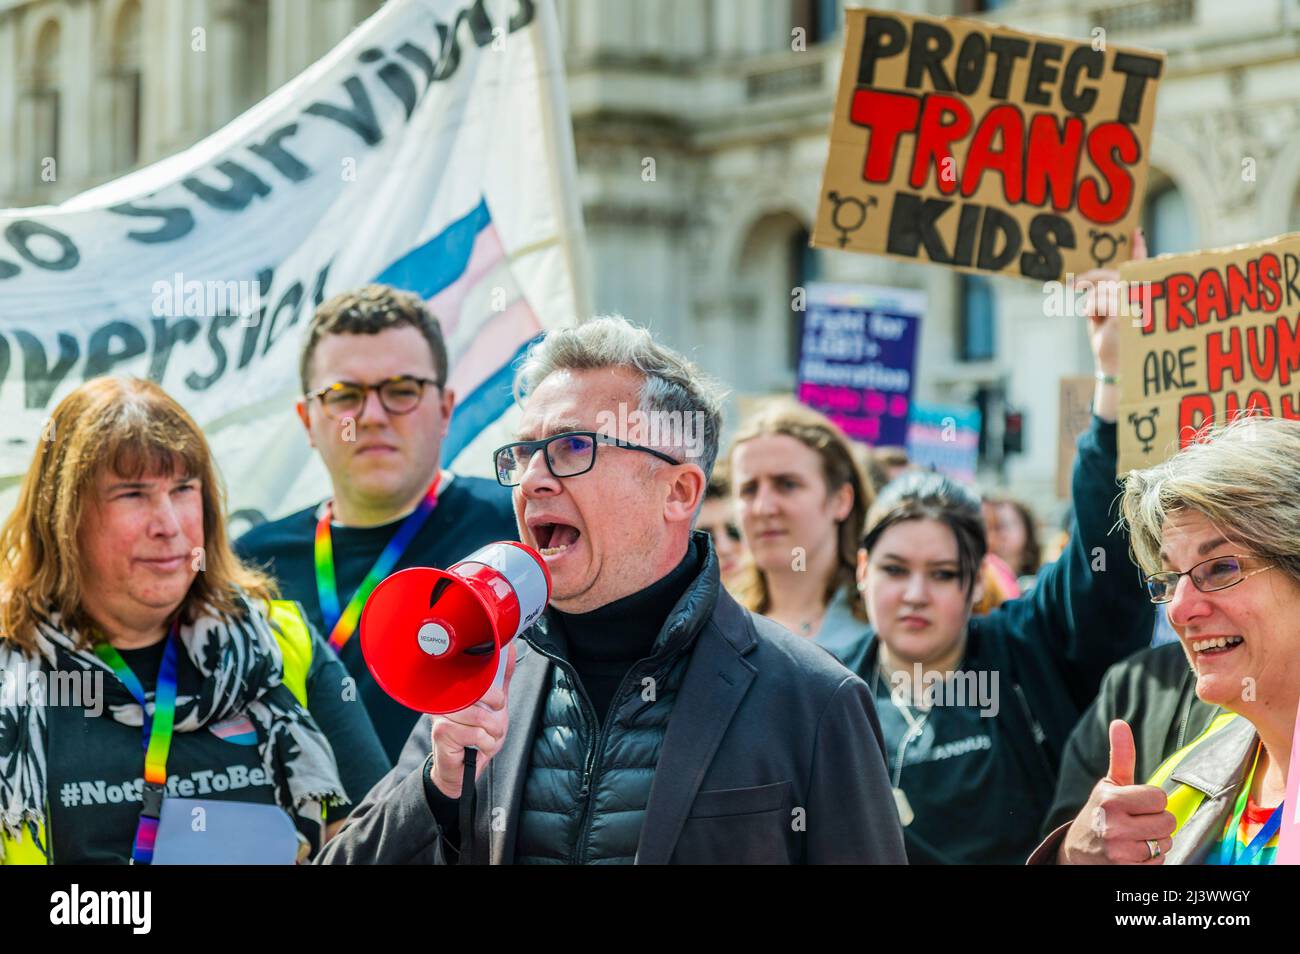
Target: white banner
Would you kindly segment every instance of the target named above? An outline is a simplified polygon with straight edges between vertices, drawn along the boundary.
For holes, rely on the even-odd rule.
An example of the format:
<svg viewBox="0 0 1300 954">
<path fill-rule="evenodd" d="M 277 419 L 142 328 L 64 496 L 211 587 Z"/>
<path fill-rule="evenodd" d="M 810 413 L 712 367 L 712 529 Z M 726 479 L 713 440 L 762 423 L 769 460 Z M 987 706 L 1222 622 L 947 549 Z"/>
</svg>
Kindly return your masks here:
<svg viewBox="0 0 1300 954">
<path fill-rule="evenodd" d="M 294 414 L 301 336 L 320 300 L 376 279 L 418 292 L 443 322 L 459 404 L 442 458 L 463 472 L 488 473 L 487 450 L 504 431 L 500 418 L 510 407 L 510 363 L 543 329 L 572 323 L 586 312 L 574 153 L 554 9 L 547 0 L 392 0 L 318 63 L 235 121 L 186 151 L 53 207 L 0 211 L 0 507 L 8 511 L 56 401 L 89 378 L 105 374 L 150 377 L 176 396 L 209 435 L 227 484 L 233 523 L 273 519 L 328 495 L 328 481 Z"/>
</svg>

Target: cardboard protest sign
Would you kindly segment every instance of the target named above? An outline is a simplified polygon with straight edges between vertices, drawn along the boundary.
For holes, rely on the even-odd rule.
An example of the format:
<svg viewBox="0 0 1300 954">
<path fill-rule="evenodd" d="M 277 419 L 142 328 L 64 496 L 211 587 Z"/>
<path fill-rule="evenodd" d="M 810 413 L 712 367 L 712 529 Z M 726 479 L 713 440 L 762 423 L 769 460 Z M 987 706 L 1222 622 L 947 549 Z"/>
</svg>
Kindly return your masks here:
<svg viewBox="0 0 1300 954">
<path fill-rule="evenodd" d="M 1058 412 L 1058 445 L 1056 483 L 1056 495 L 1058 499 L 1069 499 L 1071 495 L 1071 482 L 1074 460 L 1077 453 L 1077 438 L 1088 428 L 1091 418 L 1091 402 L 1096 382 L 1093 376 L 1066 376 L 1061 379 Z"/>
<path fill-rule="evenodd" d="M 1172 455 L 1208 423 L 1225 423 L 1241 413 L 1258 413 L 1300 420 L 1300 232 L 1261 243 L 1128 263 L 1121 268 L 1121 290 L 1130 302 L 1141 304 L 1141 318 L 1121 319 L 1121 389 L 1119 443 L 1119 472 L 1150 466 Z"/>
<path fill-rule="evenodd" d="M 1087 43 L 1017 31 L 967 19 L 923 17 L 869 10 L 847 10 L 845 50 L 812 245 L 939 263 L 974 273 L 1003 273 L 1046 282 L 1126 259 L 1144 194 L 1158 80 L 1164 68 L 1163 54 L 1109 45 L 1100 36 Z"/>
<path fill-rule="evenodd" d="M 914 290 L 840 284 L 810 284 L 803 321 L 796 395 L 801 402 L 828 416 L 850 437 L 875 446 L 904 445 L 907 438 L 920 317 L 925 307 L 925 294 Z"/>
</svg>

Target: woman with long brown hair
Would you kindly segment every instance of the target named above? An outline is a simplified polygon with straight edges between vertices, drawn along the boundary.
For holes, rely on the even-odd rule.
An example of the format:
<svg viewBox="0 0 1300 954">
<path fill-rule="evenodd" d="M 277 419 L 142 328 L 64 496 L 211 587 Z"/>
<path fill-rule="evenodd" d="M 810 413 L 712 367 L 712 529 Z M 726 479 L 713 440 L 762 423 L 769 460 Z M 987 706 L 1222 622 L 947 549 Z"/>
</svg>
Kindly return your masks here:
<svg viewBox="0 0 1300 954">
<path fill-rule="evenodd" d="M 0 532 L 0 672 L 11 677 L 0 696 L 0 860 L 4 863 L 140 863 L 228 861 L 291 862 L 322 843 L 326 815 L 348 801 L 330 743 L 308 708 L 325 710 L 342 683 L 335 660 L 322 659 L 297 605 L 278 602 L 270 580 L 236 560 L 226 536 L 219 478 L 203 434 L 183 409 L 158 386 L 147 381 L 99 378 L 80 386 L 57 405 L 20 490 L 18 503 Z M 363 711 L 356 705 L 328 713 L 372 783 L 387 766 Z M 363 780 L 353 788 L 357 799 L 369 786 Z"/>
<path fill-rule="evenodd" d="M 858 641 L 868 622 L 856 592 L 855 572 L 858 547 L 871 494 L 846 435 L 825 416 L 788 398 L 766 401 L 740 424 L 730 455 L 731 480 L 749 557 L 739 574 L 736 597 L 747 608 L 778 621 L 793 632 L 812 639 L 837 655 Z"/>
</svg>

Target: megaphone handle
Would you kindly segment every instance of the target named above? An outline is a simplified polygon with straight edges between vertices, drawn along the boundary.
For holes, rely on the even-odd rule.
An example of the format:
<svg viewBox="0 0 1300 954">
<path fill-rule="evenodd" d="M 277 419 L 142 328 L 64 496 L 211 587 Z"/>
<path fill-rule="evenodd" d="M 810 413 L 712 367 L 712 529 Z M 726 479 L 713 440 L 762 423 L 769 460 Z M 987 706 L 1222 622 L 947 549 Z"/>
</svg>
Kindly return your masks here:
<svg viewBox="0 0 1300 954">
<path fill-rule="evenodd" d="M 459 801 L 459 812 L 460 846 L 458 864 L 472 864 L 475 838 L 476 779 L 477 747 L 469 746 L 464 749 L 464 759 L 461 794 Z"/>
<path fill-rule="evenodd" d="M 460 851 L 458 864 L 473 864 L 475 837 L 476 782 L 477 748 L 470 746 L 465 748 L 461 795 L 459 803 Z M 507 648 L 498 653 L 498 665 L 491 689 L 500 689 L 504 684 L 509 652 Z"/>
</svg>

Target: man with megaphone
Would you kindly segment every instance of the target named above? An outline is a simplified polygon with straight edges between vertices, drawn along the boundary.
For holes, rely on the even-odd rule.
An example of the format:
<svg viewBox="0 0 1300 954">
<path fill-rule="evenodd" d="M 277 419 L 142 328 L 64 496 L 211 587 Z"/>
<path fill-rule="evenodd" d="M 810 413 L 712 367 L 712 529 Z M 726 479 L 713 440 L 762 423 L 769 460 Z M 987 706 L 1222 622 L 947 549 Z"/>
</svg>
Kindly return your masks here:
<svg viewBox="0 0 1300 954">
<path fill-rule="evenodd" d="M 531 350 L 515 381 L 523 412 L 517 439 L 494 452 L 497 481 L 512 488 L 522 542 L 540 554 L 550 593 L 544 614 L 502 653 L 511 632 L 498 632 L 477 670 L 461 668 L 480 687 L 504 657 L 504 676 L 473 705 L 418 722 L 394 770 L 370 792 L 320 858 L 325 863 L 906 863 L 901 831 L 886 775 L 879 724 L 866 685 L 819 647 L 740 607 L 719 584 L 718 562 L 707 535 L 691 529 L 717 454 L 721 417 L 720 393 L 691 363 L 617 316 L 554 332 Z M 429 677 L 419 692 L 426 712 L 443 712 L 462 687 L 443 656 L 472 620 L 447 617 L 435 625 L 427 614 L 467 588 L 444 579 L 429 596 L 406 599 L 423 644 L 400 659 Z M 374 633 L 363 620 L 363 640 L 379 648 L 405 636 L 391 623 Z M 390 670 L 396 651 L 372 658 L 380 682 L 411 681 Z M 462 792 L 466 751 L 476 752 L 474 793 Z M 466 560 L 457 573 L 483 577 L 490 558 Z M 505 628 L 520 619 L 519 600 Z"/>
</svg>

